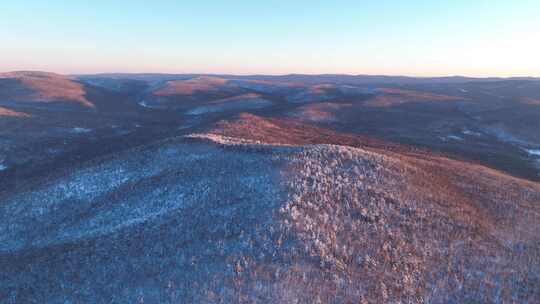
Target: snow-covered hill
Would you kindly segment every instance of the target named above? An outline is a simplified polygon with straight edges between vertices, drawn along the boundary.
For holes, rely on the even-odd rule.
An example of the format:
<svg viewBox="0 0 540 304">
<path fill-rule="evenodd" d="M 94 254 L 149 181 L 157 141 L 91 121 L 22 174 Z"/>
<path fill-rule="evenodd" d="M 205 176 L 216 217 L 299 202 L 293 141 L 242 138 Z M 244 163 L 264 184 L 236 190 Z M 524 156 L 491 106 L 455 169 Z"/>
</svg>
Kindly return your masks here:
<svg viewBox="0 0 540 304">
<path fill-rule="evenodd" d="M 389 152 L 335 145 L 266 144 L 245 139 L 212 134 L 201 134 L 162 141 L 81 165 L 70 173 L 52 180 L 45 179 L 25 191 L 1 197 L 0 250 L 0 300 L 5 303 L 40 302 L 252 303 L 436 302 L 534 302 L 540 298 L 536 288 L 540 273 L 538 239 L 540 189 L 536 184 L 508 177 L 482 167 L 471 167 L 446 159 L 419 159 Z M 500 185 L 512 185 L 501 192 Z"/>
</svg>

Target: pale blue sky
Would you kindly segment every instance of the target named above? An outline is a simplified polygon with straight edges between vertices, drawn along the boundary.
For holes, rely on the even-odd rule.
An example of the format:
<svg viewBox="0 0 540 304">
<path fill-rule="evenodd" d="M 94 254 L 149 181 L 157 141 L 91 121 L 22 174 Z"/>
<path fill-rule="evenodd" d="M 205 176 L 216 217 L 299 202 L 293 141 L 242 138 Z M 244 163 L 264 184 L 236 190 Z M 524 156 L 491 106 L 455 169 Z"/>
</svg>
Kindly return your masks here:
<svg viewBox="0 0 540 304">
<path fill-rule="evenodd" d="M 64 73 L 126 72 L 161 72 L 182 73 L 189 72 L 246 74 L 258 73 L 275 74 L 298 73 L 396 74 L 424 76 L 442 75 L 499 76 L 540 76 L 540 0 L 530 0 L 378 1 L 340 0 L 206 1 L 174 1 L 96 0 L 90 1 L 24 0 L 18 1 L 2 1 L 0 8 L 0 71 L 19 70 L 43 70 Z"/>
</svg>

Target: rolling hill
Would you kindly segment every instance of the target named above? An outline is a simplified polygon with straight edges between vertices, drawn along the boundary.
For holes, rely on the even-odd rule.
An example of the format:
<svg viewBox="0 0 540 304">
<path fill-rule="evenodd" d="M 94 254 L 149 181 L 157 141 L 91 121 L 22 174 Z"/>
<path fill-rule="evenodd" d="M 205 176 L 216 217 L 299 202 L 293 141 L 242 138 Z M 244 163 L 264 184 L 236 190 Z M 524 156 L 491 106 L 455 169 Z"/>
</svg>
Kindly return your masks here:
<svg viewBox="0 0 540 304">
<path fill-rule="evenodd" d="M 0 100 L 4 103 L 8 102 L 21 103 L 57 103 L 76 104 L 80 107 L 91 108 L 95 106 L 85 97 L 86 93 L 83 85 L 67 77 L 57 74 L 38 72 L 15 72 L 0 74 Z"/>
</svg>

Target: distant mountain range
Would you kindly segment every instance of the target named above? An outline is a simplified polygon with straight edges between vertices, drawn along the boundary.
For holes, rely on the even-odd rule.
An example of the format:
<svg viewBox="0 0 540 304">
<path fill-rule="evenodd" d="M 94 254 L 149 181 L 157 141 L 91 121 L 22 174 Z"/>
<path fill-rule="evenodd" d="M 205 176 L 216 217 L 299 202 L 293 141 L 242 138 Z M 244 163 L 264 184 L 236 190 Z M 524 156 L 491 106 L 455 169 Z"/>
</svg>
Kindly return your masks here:
<svg viewBox="0 0 540 304">
<path fill-rule="evenodd" d="M 219 74 L 172 74 L 150 73 L 105 73 L 101 74 L 95 74 L 73 75 L 75 78 L 84 79 L 99 77 L 144 80 L 169 80 L 186 79 L 203 76 L 210 77 L 217 77 L 227 79 L 258 80 L 285 82 L 297 82 L 314 84 L 323 83 L 336 83 L 356 85 L 361 84 L 409 84 L 432 83 L 453 83 L 480 82 L 492 82 L 513 80 L 522 81 L 520 80 L 540 81 L 540 78 L 530 77 L 493 77 L 479 78 L 459 76 L 433 77 L 386 76 L 382 75 L 356 75 L 334 74 L 319 74 L 315 75 L 305 74 L 273 75 L 241 75 Z"/>
</svg>

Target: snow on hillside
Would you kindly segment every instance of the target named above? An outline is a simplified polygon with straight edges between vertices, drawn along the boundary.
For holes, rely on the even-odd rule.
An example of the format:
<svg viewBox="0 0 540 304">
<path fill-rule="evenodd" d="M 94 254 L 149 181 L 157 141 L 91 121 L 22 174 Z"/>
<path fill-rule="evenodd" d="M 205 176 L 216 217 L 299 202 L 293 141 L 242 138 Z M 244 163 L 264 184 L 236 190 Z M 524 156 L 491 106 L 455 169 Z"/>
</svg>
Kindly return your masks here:
<svg viewBox="0 0 540 304">
<path fill-rule="evenodd" d="M 4 160 L 0 158 L 0 171 L 4 171 L 4 170 L 8 169 L 8 167 L 4 162 Z"/>
<path fill-rule="evenodd" d="M 75 127 L 71 129 L 71 132 L 77 134 L 79 134 L 88 133 L 92 131 L 91 129 L 80 127 Z"/>
<path fill-rule="evenodd" d="M 540 149 L 527 149 L 527 152 L 531 155 L 536 156 L 540 156 Z"/>
<path fill-rule="evenodd" d="M 13 302 L 111 302 L 270 303 L 337 303 L 416 302 L 502 302 L 501 295 L 519 302 L 536 300 L 534 284 L 520 284 L 529 278 L 537 279 L 540 268 L 522 261 L 539 255 L 537 248 L 527 245 L 532 234 L 523 230 L 517 239 L 504 225 L 510 217 L 529 220 L 508 229 L 539 229 L 536 212 L 523 217 L 523 201 L 540 199 L 540 194 L 533 188 L 514 182 L 512 198 L 496 193 L 490 184 L 495 176 L 476 169 L 476 178 L 490 196 L 473 199 L 506 210 L 491 223 L 491 211 L 480 219 L 470 201 L 456 199 L 471 186 L 465 179 L 472 171 L 459 178 L 465 184 L 438 185 L 437 170 L 422 168 L 424 160 L 415 163 L 403 157 L 363 149 L 331 145 L 274 145 L 211 134 L 196 134 L 130 150 L 73 170 L 69 175 L 45 182 L 24 192 L 1 198 L 0 255 L 10 257 L 11 262 L 3 265 L 0 280 L 0 296 Z M 490 284 L 499 277 L 497 285 Z"/>
</svg>

